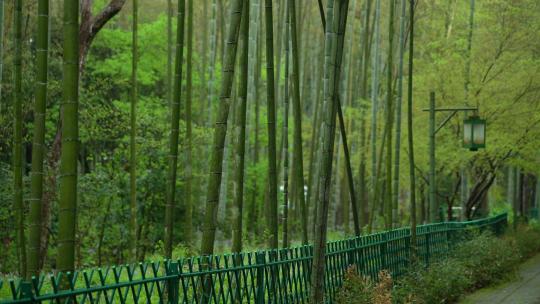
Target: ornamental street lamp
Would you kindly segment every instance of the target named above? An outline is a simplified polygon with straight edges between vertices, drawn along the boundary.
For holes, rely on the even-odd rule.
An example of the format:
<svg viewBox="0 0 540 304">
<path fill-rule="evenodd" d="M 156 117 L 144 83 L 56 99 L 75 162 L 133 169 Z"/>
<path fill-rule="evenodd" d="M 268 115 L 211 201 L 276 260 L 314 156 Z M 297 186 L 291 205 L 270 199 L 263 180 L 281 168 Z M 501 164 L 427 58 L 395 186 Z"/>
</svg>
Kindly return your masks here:
<svg viewBox="0 0 540 304">
<path fill-rule="evenodd" d="M 486 123 L 485 119 L 480 119 L 476 114 L 464 120 L 464 127 L 463 146 L 471 151 L 476 151 L 480 148 L 485 148 Z"/>
<path fill-rule="evenodd" d="M 429 108 L 423 110 L 429 112 L 429 156 L 430 160 L 429 177 L 429 190 L 430 222 L 435 222 L 439 220 L 439 205 L 436 199 L 435 152 L 435 136 L 440 129 L 458 112 L 463 111 L 472 111 L 477 114 L 479 108 L 470 107 L 448 108 L 435 108 L 435 93 L 430 91 L 430 99 Z M 470 117 L 464 121 L 464 132 L 463 143 L 464 147 L 468 148 L 472 151 L 476 151 L 480 148 L 485 148 L 485 141 L 486 125 L 484 120 L 475 115 Z M 451 112 L 440 125 L 436 126 L 436 112 Z"/>
</svg>

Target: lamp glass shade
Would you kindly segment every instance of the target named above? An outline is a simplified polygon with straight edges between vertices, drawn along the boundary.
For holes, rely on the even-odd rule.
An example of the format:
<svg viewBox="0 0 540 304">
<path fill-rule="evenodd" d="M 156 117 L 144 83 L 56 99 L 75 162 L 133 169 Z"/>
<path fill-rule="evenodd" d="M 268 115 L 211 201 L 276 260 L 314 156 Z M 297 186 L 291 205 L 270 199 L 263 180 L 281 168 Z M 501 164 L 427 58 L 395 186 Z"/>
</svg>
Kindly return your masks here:
<svg viewBox="0 0 540 304">
<path fill-rule="evenodd" d="M 471 122 L 466 120 L 464 123 L 464 135 L 463 142 L 465 146 L 471 145 L 472 143 L 472 124 Z"/>
<path fill-rule="evenodd" d="M 480 123 L 475 123 L 473 126 L 473 141 L 475 145 L 484 145 L 485 143 L 485 124 L 483 121 Z"/>
<path fill-rule="evenodd" d="M 486 121 L 483 119 L 481 119 L 477 116 L 471 116 L 464 121 L 464 128 L 463 143 L 464 147 L 469 149 L 472 151 L 476 151 L 480 148 L 485 148 L 486 128 Z"/>
</svg>

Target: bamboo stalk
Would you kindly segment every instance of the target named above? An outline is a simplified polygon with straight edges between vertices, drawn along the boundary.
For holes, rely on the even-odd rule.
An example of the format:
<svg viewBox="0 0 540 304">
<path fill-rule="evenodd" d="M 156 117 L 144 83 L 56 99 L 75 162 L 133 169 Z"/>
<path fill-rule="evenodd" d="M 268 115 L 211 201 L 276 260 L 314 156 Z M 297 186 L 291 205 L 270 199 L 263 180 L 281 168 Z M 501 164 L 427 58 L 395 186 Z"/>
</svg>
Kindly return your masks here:
<svg viewBox="0 0 540 304">
<path fill-rule="evenodd" d="M 36 41 L 36 55 L 37 67 L 35 97 L 34 112 L 34 134 L 32 150 L 31 194 L 30 200 L 29 224 L 28 257 L 28 265 L 27 280 L 33 275 L 37 276 L 40 271 L 40 259 L 42 216 L 43 184 L 44 170 L 43 159 L 44 161 L 45 117 L 47 96 L 48 68 L 48 38 L 49 16 L 49 0 L 40 0 L 38 3 L 38 29 Z M 3 11 L 3 0 L 0 4 Z"/>
<path fill-rule="evenodd" d="M 63 72 L 64 78 L 63 82 L 62 125 L 62 136 L 59 193 L 60 191 L 59 208 L 58 252 L 57 261 L 57 269 L 62 272 L 74 271 L 75 253 L 76 215 L 77 197 L 77 168 L 78 146 L 78 113 L 79 47 L 79 29 L 78 25 L 79 3 L 68 0 L 64 0 L 64 40 L 63 44 L 64 54 Z M 63 285 L 67 287 L 67 279 Z"/>
<path fill-rule="evenodd" d="M 185 0 L 179 0 L 177 14 L 177 24 L 176 47 L 173 98 L 171 104 L 171 121 L 168 163 L 168 177 L 167 196 L 165 214 L 165 257 L 172 258 L 174 217 L 176 190 L 177 169 L 178 157 L 179 125 L 180 114 L 181 88 L 183 60 L 184 31 L 185 19 Z"/>
</svg>

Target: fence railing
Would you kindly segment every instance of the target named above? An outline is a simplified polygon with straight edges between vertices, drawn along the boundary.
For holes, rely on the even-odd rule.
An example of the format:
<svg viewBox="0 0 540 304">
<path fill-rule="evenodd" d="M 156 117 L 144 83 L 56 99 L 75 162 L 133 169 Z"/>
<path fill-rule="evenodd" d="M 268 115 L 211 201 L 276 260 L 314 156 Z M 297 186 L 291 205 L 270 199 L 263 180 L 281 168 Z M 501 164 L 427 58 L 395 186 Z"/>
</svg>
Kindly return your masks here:
<svg viewBox="0 0 540 304">
<path fill-rule="evenodd" d="M 194 257 L 175 260 L 124 265 L 78 271 L 71 273 L 59 273 L 37 277 L 28 282 L 17 280 L 0 281 L 0 304 L 33 303 L 206 303 L 308 303 L 309 285 L 312 257 L 312 246 L 303 246 L 294 248 L 223 255 Z M 376 278 L 380 270 L 388 270 L 394 278 L 402 275 L 411 263 L 411 240 L 409 227 L 327 243 L 325 288 L 328 302 L 332 302 L 343 281 L 345 271 L 352 266 L 364 275 Z M 468 231 L 488 229 L 499 235 L 507 225 L 507 214 L 467 222 L 448 222 L 417 226 L 417 256 L 419 261 L 428 264 L 433 260 L 444 256 Z"/>
</svg>

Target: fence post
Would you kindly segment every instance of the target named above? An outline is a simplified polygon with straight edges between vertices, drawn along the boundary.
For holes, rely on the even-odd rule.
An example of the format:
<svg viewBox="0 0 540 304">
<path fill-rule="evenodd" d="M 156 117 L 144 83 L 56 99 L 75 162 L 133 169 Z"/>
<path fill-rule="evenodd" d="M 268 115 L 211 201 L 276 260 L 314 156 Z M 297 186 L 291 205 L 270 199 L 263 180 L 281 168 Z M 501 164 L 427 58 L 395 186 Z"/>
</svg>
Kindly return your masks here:
<svg viewBox="0 0 540 304">
<path fill-rule="evenodd" d="M 447 242 L 447 252 L 450 252 L 451 248 L 451 236 L 450 225 L 452 224 L 446 224 L 445 226 Z"/>
<path fill-rule="evenodd" d="M 175 304 L 179 303 L 179 275 L 178 262 L 169 262 L 166 268 L 166 275 L 169 276 L 174 276 L 173 278 L 169 278 L 167 281 L 168 299 L 168 303 L 171 304 Z"/>
<path fill-rule="evenodd" d="M 32 286 L 31 282 L 27 281 L 21 281 L 21 285 L 20 286 L 21 290 L 20 297 L 21 300 L 27 300 L 27 301 L 23 303 L 35 303 L 34 295 L 33 294 L 32 290 Z"/>
<path fill-rule="evenodd" d="M 431 235 L 431 227 L 427 227 L 426 238 L 426 258 L 426 267 L 429 266 L 431 250 L 430 251 Z"/>
<path fill-rule="evenodd" d="M 413 254 L 412 253 L 413 249 L 411 245 L 411 240 L 412 236 L 411 235 L 412 229 L 409 228 L 408 231 L 408 236 L 406 233 L 405 238 L 405 252 L 406 258 L 402 263 L 403 266 L 408 267 L 411 265 L 412 256 Z M 401 268 L 400 270 L 400 275 L 401 273 Z"/>
<path fill-rule="evenodd" d="M 387 261 L 387 233 L 382 233 L 383 242 L 381 244 L 381 251 L 382 265 L 382 269 L 380 270 L 388 270 Z"/>
<path fill-rule="evenodd" d="M 265 292 L 264 288 L 265 286 L 264 282 L 265 270 L 266 261 L 265 263 L 265 252 L 257 252 L 256 255 L 256 262 L 257 268 L 256 272 L 257 288 L 255 298 L 255 303 L 260 304 L 264 304 L 264 298 Z"/>
<path fill-rule="evenodd" d="M 357 262 L 355 258 L 356 256 L 356 252 L 355 239 L 351 239 L 347 241 L 348 245 L 348 265 L 346 266 L 350 267 L 351 265 L 355 265 Z"/>
</svg>

